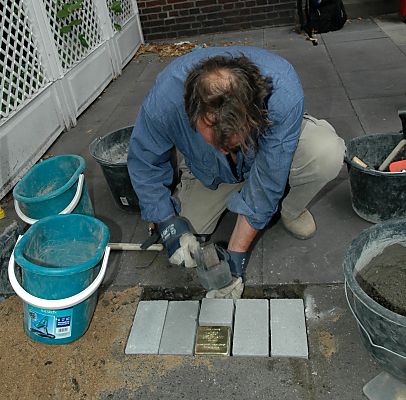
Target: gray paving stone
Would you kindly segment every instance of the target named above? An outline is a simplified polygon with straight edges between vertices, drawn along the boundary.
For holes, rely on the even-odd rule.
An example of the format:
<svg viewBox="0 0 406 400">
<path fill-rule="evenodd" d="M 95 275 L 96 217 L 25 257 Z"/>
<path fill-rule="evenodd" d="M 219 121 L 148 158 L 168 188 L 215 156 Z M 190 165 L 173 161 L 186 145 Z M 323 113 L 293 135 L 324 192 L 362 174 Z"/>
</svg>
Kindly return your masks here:
<svg viewBox="0 0 406 400">
<path fill-rule="evenodd" d="M 289 357 L 308 358 L 308 349 L 303 299 L 270 299 L 270 320 L 271 342 L 271 357 Z"/>
<path fill-rule="evenodd" d="M 169 61 L 157 60 L 159 61 L 148 63 L 146 67 L 142 72 L 137 78 L 137 82 L 144 81 L 155 81 L 156 77 L 169 63 Z"/>
<path fill-rule="evenodd" d="M 345 140 L 346 144 L 353 138 L 361 136 L 365 134 L 365 132 L 356 113 L 354 111 L 352 115 L 336 117 L 329 117 L 328 121 L 335 129 L 338 135 Z"/>
<path fill-rule="evenodd" d="M 406 58 L 401 52 L 403 60 L 397 67 L 389 68 L 381 68 L 379 67 L 373 70 L 366 71 L 344 72 L 340 74 L 342 79 L 343 84 L 346 89 L 348 97 L 352 100 L 356 99 L 379 98 L 379 100 L 383 97 L 404 95 L 404 89 L 406 86 L 406 73 L 405 68 L 401 65 L 406 63 Z"/>
<path fill-rule="evenodd" d="M 329 52 L 332 58 L 333 63 L 339 72 L 363 71 L 395 68 L 404 64 L 404 56 L 390 38 L 378 38 L 380 39 L 346 42 L 337 44 L 333 46 L 329 46 Z"/>
<path fill-rule="evenodd" d="M 140 301 L 138 305 L 131 330 L 125 351 L 126 354 L 158 354 L 163 328 L 168 306 L 168 301 L 164 300 L 158 300 L 156 301 Z"/>
<path fill-rule="evenodd" d="M 168 354 L 191 355 L 193 354 L 197 323 L 199 308 L 199 301 L 173 301 L 169 303 L 159 350 L 159 354 Z"/>
<path fill-rule="evenodd" d="M 240 299 L 236 301 L 236 307 L 234 327 L 234 335 L 232 356 L 269 356 L 269 301 L 264 299 Z"/>
<path fill-rule="evenodd" d="M 368 40 L 386 37 L 386 35 L 375 23 L 370 20 L 355 20 L 346 23 L 342 29 L 338 31 L 329 32 L 321 35 L 324 43 L 328 46 L 335 43 L 353 41 Z"/>
<path fill-rule="evenodd" d="M 341 116 L 353 115 L 353 109 L 350 101 L 343 87 L 328 87 L 328 94 L 323 95 L 320 88 L 313 88 L 308 88 L 304 90 L 305 94 L 305 111 L 317 118 L 327 118 Z"/>
<path fill-rule="evenodd" d="M 204 298 L 202 301 L 199 316 L 199 326 L 229 326 L 231 329 L 233 325 L 234 309 L 234 301 L 231 299 L 214 299 Z"/>
<path fill-rule="evenodd" d="M 263 277 L 264 285 L 269 285 L 303 283 L 320 283 L 343 282 L 342 263 L 344 253 L 351 241 L 363 229 L 371 225 L 357 216 L 352 209 L 350 193 L 349 180 L 338 178 L 326 186 L 308 206 L 315 219 L 317 228 L 315 236 L 305 241 L 297 239 L 285 231 L 280 220 L 275 226 L 263 233 Z M 346 175 L 345 166 L 342 171 Z"/>
<path fill-rule="evenodd" d="M 366 134 L 393 132 L 398 132 L 401 128 L 401 123 L 398 114 L 398 110 L 404 109 L 406 102 L 406 95 L 404 94 L 400 96 L 397 96 L 374 98 L 361 99 L 352 101 L 354 108 L 358 115 Z"/>
</svg>

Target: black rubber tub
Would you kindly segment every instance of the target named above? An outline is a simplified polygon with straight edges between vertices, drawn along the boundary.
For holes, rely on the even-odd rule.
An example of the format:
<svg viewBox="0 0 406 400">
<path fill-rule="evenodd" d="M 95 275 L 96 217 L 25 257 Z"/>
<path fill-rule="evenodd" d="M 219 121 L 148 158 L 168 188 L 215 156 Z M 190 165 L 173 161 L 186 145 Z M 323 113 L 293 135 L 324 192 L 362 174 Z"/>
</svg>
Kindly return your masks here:
<svg viewBox="0 0 406 400">
<path fill-rule="evenodd" d="M 406 173 L 379 172 L 378 168 L 395 147 L 403 138 L 402 133 L 386 133 L 382 134 L 366 135 L 352 139 L 347 145 L 346 160 L 350 181 L 352 206 L 355 212 L 362 218 L 370 222 L 376 223 L 396 218 L 402 218 L 406 217 Z M 365 162 L 371 168 L 363 168 L 351 160 L 356 156 Z M 406 145 L 394 160 L 406 159 Z"/>
</svg>

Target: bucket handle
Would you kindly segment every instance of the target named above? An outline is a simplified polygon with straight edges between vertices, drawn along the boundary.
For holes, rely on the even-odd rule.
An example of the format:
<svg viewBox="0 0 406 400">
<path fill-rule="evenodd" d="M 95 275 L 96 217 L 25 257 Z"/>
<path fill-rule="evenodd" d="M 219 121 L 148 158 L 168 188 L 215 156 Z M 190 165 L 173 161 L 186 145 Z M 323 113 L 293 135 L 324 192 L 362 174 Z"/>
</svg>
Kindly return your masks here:
<svg viewBox="0 0 406 400">
<path fill-rule="evenodd" d="M 358 324 L 367 337 L 369 342 L 372 347 L 388 352 L 393 355 L 397 356 L 405 360 L 406 360 L 406 356 L 403 355 L 386 348 L 386 347 L 381 346 L 374 343 L 370 335 L 359 319 L 354 310 L 349 300 L 347 289 L 347 280 L 345 280 L 344 286 L 346 299 L 350 310 Z"/>
<path fill-rule="evenodd" d="M 79 175 L 78 180 L 78 184 L 76 192 L 72 200 L 68 206 L 58 214 L 69 214 L 72 212 L 79 202 L 82 192 L 84 180 L 84 175 L 83 173 Z M 14 204 L 16 212 L 20 219 L 27 223 L 31 225 L 37 222 L 38 221 L 37 219 L 33 219 L 25 215 L 20 208 L 18 202 L 15 198 L 14 200 Z"/>
<path fill-rule="evenodd" d="M 18 296 L 26 303 L 38 308 L 53 310 L 58 310 L 72 307 L 82 302 L 91 296 L 99 287 L 104 277 L 107 267 L 110 251 L 110 247 L 106 246 L 101 267 L 97 276 L 91 284 L 85 289 L 77 294 L 67 298 L 55 300 L 44 299 L 36 297 L 25 291 L 16 279 L 15 271 L 14 248 L 9 260 L 8 271 L 9 279 L 12 287 Z M 21 239 L 20 235 L 17 241 Z"/>
</svg>

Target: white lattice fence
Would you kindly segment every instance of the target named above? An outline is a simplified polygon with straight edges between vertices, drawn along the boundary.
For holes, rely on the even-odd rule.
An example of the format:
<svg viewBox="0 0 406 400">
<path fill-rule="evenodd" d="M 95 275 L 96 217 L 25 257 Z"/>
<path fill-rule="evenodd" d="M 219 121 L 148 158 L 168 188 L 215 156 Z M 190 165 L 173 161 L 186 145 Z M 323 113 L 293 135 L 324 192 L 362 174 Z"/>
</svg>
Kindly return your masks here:
<svg viewBox="0 0 406 400">
<path fill-rule="evenodd" d="M 10 190 L 17 181 L 41 156 L 63 130 L 75 124 L 77 116 L 86 109 L 131 58 L 143 41 L 136 0 L 0 0 L 0 195 L 0 199 Z"/>
<path fill-rule="evenodd" d="M 80 7 L 76 9 L 72 8 L 68 11 L 64 11 L 69 9 L 62 6 L 67 3 L 56 0 L 42 0 L 44 4 L 60 62 L 65 72 L 74 65 L 90 53 L 99 45 L 103 42 L 102 34 L 98 17 L 96 14 L 93 1 L 89 0 L 84 0 Z"/>
<path fill-rule="evenodd" d="M 131 0 L 113 1 L 115 0 L 107 0 L 107 4 L 109 11 L 109 16 L 115 30 L 120 31 L 125 23 L 131 19 L 135 14 L 133 3 Z"/>
<path fill-rule="evenodd" d="M 49 83 L 49 80 L 44 69 L 35 39 L 32 32 L 29 20 L 22 6 L 22 0 L 6 1 L 0 9 L 0 35 L 0 63 L 1 67 L 0 84 L 1 118 L 7 118 L 14 111 L 25 102 L 31 98 Z"/>
</svg>

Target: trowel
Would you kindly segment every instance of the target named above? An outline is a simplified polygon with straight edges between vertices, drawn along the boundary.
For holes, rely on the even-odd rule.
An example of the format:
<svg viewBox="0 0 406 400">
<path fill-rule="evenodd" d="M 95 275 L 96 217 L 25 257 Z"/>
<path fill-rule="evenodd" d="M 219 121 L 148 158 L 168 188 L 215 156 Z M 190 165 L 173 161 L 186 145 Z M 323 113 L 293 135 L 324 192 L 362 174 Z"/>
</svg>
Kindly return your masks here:
<svg viewBox="0 0 406 400">
<path fill-rule="evenodd" d="M 219 258 L 218 253 L 214 244 L 210 244 L 198 248 L 193 255 L 197 265 L 197 275 L 202 286 L 207 290 L 215 290 L 223 288 L 230 284 L 232 280 L 232 276 L 228 262 Z"/>
<path fill-rule="evenodd" d="M 400 141 L 379 167 L 378 170 L 382 172 L 386 170 L 391 163 L 399 153 L 406 145 L 406 110 L 399 110 L 398 114 L 401 120 L 402 124 L 403 139 L 401 140 Z"/>
</svg>

